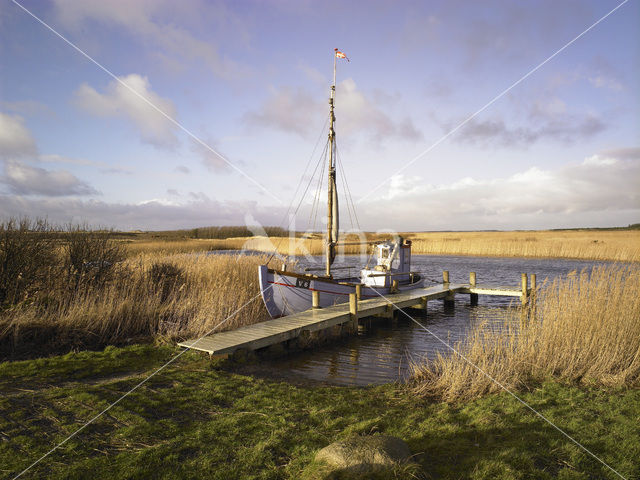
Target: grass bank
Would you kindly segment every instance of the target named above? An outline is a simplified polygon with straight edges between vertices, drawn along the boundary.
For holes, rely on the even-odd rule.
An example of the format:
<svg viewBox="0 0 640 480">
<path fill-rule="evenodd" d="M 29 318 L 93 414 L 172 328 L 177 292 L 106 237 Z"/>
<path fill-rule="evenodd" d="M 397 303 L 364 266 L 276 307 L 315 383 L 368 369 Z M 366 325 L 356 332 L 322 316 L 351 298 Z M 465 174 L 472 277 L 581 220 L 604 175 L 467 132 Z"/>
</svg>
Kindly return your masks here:
<svg viewBox="0 0 640 480">
<path fill-rule="evenodd" d="M 358 434 L 384 433 L 405 439 L 416 457 L 425 478 L 462 479 L 526 478 L 563 479 L 616 478 L 613 473 L 504 392 L 467 402 L 449 404 L 418 399 L 404 387 L 394 385 L 366 388 L 297 385 L 233 374 L 199 355 L 188 352 L 28 472 L 23 478 L 82 479 L 103 478 L 319 479 L 324 477 L 307 469 L 316 451 L 335 440 Z M 0 477 L 9 478 L 28 466 L 177 352 L 175 348 L 140 345 L 123 348 L 108 347 L 104 352 L 83 352 L 45 359 L 0 364 Z M 545 380 L 520 393 L 523 399 L 627 478 L 638 478 L 640 450 L 640 390 L 576 388 Z M 407 478 L 403 472 L 388 472 L 380 478 Z"/>
<path fill-rule="evenodd" d="M 635 266 L 596 267 L 590 272 L 576 273 L 565 278 L 557 278 L 536 292 L 536 302 L 523 312 L 514 311 L 505 328 L 496 329 L 486 324 L 479 325 L 464 342 L 458 343 L 454 348 L 463 355 L 440 356 L 435 360 L 418 364 L 414 367 L 415 391 L 420 396 L 433 396 L 450 400 L 472 398 L 501 389 L 493 379 L 510 388 L 519 388 L 552 376 L 563 381 L 591 386 L 616 387 L 640 387 L 640 270 Z M 474 368 L 471 364 L 479 366 L 483 371 Z"/>
</svg>

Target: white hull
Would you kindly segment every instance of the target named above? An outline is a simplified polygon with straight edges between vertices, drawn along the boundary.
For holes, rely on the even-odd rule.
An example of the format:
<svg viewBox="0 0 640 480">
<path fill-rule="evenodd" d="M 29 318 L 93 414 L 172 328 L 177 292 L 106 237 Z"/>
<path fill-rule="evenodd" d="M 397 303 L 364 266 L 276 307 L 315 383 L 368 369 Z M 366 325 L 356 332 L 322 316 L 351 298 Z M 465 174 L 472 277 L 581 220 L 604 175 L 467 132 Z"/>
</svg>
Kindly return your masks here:
<svg viewBox="0 0 640 480">
<path fill-rule="evenodd" d="M 259 267 L 259 278 L 262 297 L 266 307 L 271 317 L 275 318 L 300 312 L 312 308 L 312 291 L 318 291 L 320 306 L 325 307 L 348 302 L 350 293 L 355 293 L 356 285 L 360 283 L 359 279 L 346 279 L 336 280 L 269 269 L 265 264 Z M 390 294 L 390 286 L 371 287 L 362 285 L 361 299 L 379 298 L 380 294 L 385 295 Z M 418 275 L 414 275 L 412 283 L 399 282 L 398 291 L 404 291 L 422 287 L 425 281 Z"/>
</svg>

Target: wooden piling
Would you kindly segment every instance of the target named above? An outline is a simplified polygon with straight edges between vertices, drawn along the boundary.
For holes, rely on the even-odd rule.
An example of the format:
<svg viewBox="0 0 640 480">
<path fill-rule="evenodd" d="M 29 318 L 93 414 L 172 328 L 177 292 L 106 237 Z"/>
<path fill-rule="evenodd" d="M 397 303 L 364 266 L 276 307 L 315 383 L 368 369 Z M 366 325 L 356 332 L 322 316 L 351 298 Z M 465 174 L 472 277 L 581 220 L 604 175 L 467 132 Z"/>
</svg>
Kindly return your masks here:
<svg viewBox="0 0 640 480">
<path fill-rule="evenodd" d="M 471 306 L 477 306 L 478 304 L 478 298 L 479 298 L 478 294 L 472 293 L 470 295 L 470 302 Z M 470 287 L 472 288 L 476 287 L 477 283 L 476 278 L 476 272 L 470 272 Z"/>
<path fill-rule="evenodd" d="M 521 297 L 522 305 L 526 305 L 528 298 L 528 278 L 527 273 L 522 273 L 521 276 L 521 287 L 522 295 Z"/>
<path fill-rule="evenodd" d="M 529 302 L 531 309 L 530 314 L 532 318 L 537 317 L 537 313 L 536 308 L 537 310 L 536 299 L 537 281 L 536 274 L 531 274 L 530 279 Z"/>
<path fill-rule="evenodd" d="M 312 308 L 316 309 L 321 308 L 320 305 L 319 294 L 320 292 L 316 290 L 312 290 Z"/>
<path fill-rule="evenodd" d="M 454 299 L 455 297 L 453 293 L 449 292 L 444 298 L 444 307 L 447 308 L 453 308 L 454 304 Z M 443 287 L 448 288 L 450 284 L 449 271 L 444 269 L 443 274 Z"/>
<path fill-rule="evenodd" d="M 360 284 L 356 285 L 356 296 L 358 301 L 360 301 L 362 298 L 362 286 L 363 285 Z"/>
<path fill-rule="evenodd" d="M 358 301 L 356 293 L 349 293 L 349 303 L 350 315 L 351 321 L 355 329 L 357 329 L 358 323 Z"/>
<path fill-rule="evenodd" d="M 422 310 L 424 311 L 422 312 L 426 315 L 428 311 L 428 301 L 426 297 L 422 297 L 420 300 L 421 311 Z"/>
<path fill-rule="evenodd" d="M 398 288 L 399 282 L 397 279 L 392 281 L 392 285 L 390 293 L 396 293 L 398 292 Z"/>
</svg>

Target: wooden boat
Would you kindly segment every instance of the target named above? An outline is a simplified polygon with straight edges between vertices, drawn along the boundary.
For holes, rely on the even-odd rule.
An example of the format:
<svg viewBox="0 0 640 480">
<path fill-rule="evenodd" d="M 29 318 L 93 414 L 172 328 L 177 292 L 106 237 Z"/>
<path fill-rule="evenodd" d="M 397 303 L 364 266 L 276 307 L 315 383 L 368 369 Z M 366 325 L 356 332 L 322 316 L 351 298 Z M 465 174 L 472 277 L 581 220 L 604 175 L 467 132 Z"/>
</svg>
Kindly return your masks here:
<svg viewBox="0 0 640 480">
<path fill-rule="evenodd" d="M 262 297 L 269 314 L 274 318 L 292 314 L 312 308 L 314 292 L 317 292 L 317 308 L 348 302 L 350 293 L 359 293 L 362 299 L 379 298 L 379 294 L 385 295 L 398 291 L 404 291 L 424 286 L 424 280 L 419 273 L 411 272 L 411 242 L 400 237 L 392 241 L 384 241 L 375 245 L 376 261 L 375 266 L 362 268 L 358 277 L 336 278 L 331 270 L 336 254 L 336 248 L 340 246 L 339 239 L 339 224 L 338 191 L 336 185 L 335 111 L 336 65 L 336 58 L 347 58 L 335 48 L 334 58 L 333 81 L 331 88 L 329 101 L 328 164 L 328 179 L 327 230 L 325 240 L 325 275 L 317 275 L 309 273 L 273 269 L 264 264 L 259 267 L 259 278 Z"/>
</svg>

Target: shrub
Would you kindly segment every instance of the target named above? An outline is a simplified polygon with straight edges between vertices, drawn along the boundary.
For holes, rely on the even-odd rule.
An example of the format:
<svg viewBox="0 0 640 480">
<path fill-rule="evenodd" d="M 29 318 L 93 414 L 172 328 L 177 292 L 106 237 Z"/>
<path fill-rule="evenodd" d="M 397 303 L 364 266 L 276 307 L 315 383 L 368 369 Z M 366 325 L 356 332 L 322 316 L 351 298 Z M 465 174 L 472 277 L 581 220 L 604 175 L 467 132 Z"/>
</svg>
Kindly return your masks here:
<svg viewBox="0 0 640 480">
<path fill-rule="evenodd" d="M 113 275 L 115 264 L 125 259 L 125 249 L 123 245 L 112 238 L 110 231 L 92 231 L 85 225 L 69 225 L 67 229 L 65 247 L 64 245 L 66 270 L 71 281 L 71 287 L 76 290 L 82 287 L 93 286 L 103 286 Z"/>
<path fill-rule="evenodd" d="M 27 300 L 39 290 L 45 287 L 56 268 L 55 237 L 52 233 L 53 229 L 46 220 L 38 219 L 32 221 L 26 218 L 18 220 L 12 218 L 5 222 L 0 223 L 0 305 L 6 306 L 11 305 Z"/>
</svg>

